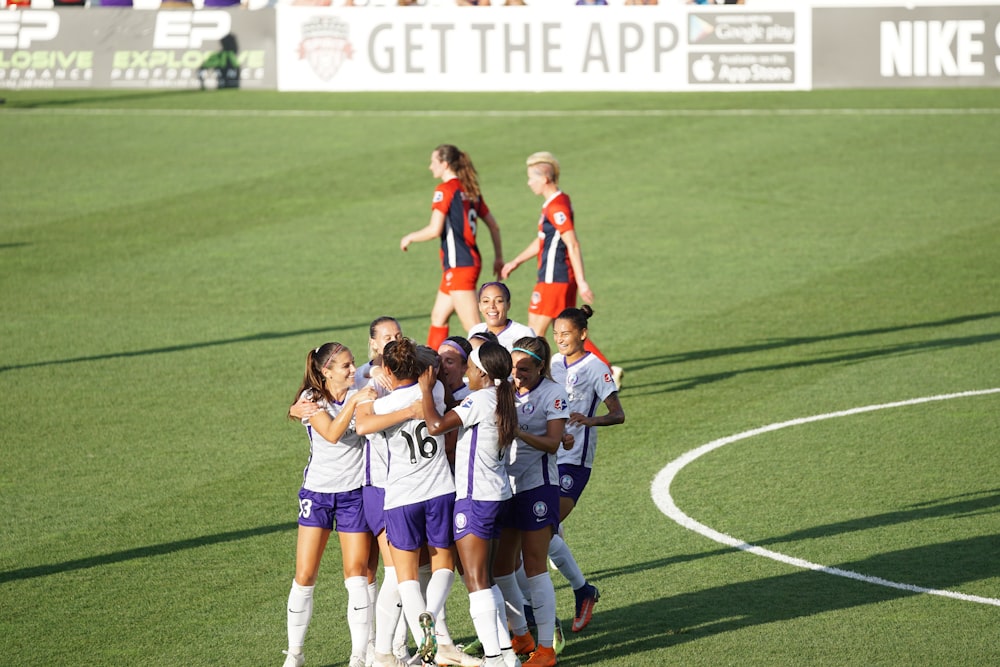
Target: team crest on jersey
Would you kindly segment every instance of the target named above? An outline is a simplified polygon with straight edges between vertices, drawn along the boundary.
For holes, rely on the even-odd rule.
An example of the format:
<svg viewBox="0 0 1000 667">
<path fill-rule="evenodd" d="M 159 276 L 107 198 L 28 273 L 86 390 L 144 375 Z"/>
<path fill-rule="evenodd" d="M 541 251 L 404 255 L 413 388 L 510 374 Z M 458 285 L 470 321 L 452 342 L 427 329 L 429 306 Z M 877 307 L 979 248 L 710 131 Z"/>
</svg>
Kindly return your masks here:
<svg viewBox="0 0 1000 667">
<path fill-rule="evenodd" d="M 468 524 L 468 519 L 465 513 L 461 513 L 456 514 L 454 518 L 454 524 L 456 531 L 460 532 L 465 530 Z"/>
<path fill-rule="evenodd" d="M 530 415 L 534 413 L 535 408 L 532 403 L 528 402 L 529 403 L 524 403 L 521 407 L 521 412 L 526 415 Z"/>
<path fill-rule="evenodd" d="M 324 81 L 330 81 L 337 73 L 345 61 L 353 58 L 353 48 L 349 40 L 349 24 L 337 17 L 317 17 L 310 18 L 302 27 L 302 39 L 299 45 L 299 58 L 307 60 L 315 73 Z"/>
<path fill-rule="evenodd" d="M 561 488 L 568 491 L 573 488 L 574 484 L 574 479 L 570 474 L 565 474 L 560 477 L 560 484 Z"/>
<path fill-rule="evenodd" d="M 548 513 L 548 505 L 543 501 L 538 501 L 534 503 L 532 510 L 535 516 L 539 518 L 544 518 Z"/>
<path fill-rule="evenodd" d="M 567 386 L 576 386 L 580 380 L 578 376 L 575 372 L 567 375 L 566 382 Z"/>
<path fill-rule="evenodd" d="M 540 303 L 542 297 L 541 296 L 540 292 L 534 290 L 531 296 L 531 302 L 532 304 L 536 304 Z"/>
</svg>

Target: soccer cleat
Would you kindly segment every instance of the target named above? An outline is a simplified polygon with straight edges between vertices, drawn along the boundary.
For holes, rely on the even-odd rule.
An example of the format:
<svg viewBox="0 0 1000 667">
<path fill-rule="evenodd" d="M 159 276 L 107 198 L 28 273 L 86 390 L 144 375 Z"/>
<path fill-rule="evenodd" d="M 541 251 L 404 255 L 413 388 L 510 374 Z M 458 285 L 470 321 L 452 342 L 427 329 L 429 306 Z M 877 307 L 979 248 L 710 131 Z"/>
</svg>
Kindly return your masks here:
<svg viewBox="0 0 1000 667">
<path fill-rule="evenodd" d="M 424 663 L 434 663 L 435 655 L 437 648 L 437 642 L 435 634 L 435 623 L 434 618 L 430 613 L 425 611 L 419 615 L 419 624 L 423 633 L 423 637 L 419 647 L 417 649 L 417 653 Z"/>
<path fill-rule="evenodd" d="M 511 640 L 513 650 L 516 655 L 528 655 L 536 648 L 536 643 L 530 631 L 522 635 L 514 635 Z"/>
<path fill-rule="evenodd" d="M 406 663 L 401 662 L 393 653 L 383 654 L 376 652 L 374 656 L 374 661 L 373 663 L 374 667 L 406 667 Z"/>
<path fill-rule="evenodd" d="M 466 654 L 460 650 L 453 644 L 448 644 L 438 643 L 435 660 L 437 665 L 444 667 L 452 666 L 455 667 L 479 667 L 482 661 L 481 658 Z"/>
<path fill-rule="evenodd" d="M 283 667 L 303 667 L 305 663 L 304 655 L 301 653 L 291 653 L 285 649 L 283 652 L 287 656 L 282 666 Z"/>
<path fill-rule="evenodd" d="M 477 637 L 468 644 L 463 646 L 461 649 L 465 654 L 473 656 L 482 656 L 483 652 L 482 644 Z"/>
<path fill-rule="evenodd" d="M 599 592 L 597 588 L 588 583 L 586 583 L 574 592 L 576 599 L 576 616 L 572 624 L 571 628 L 573 632 L 579 632 L 585 628 L 591 620 L 595 604 L 599 599 Z"/>
<path fill-rule="evenodd" d="M 531 654 L 528 660 L 522 663 L 523 667 L 554 667 L 557 662 L 557 657 L 554 648 L 550 647 L 538 646 L 536 650 Z"/>
<path fill-rule="evenodd" d="M 566 642 L 561 621 L 558 617 L 555 620 L 553 640 L 553 647 L 554 651 L 557 656 L 562 653 L 565 647 Z"/>
<path fill-rule="evenodd" d="M 365 667 L 365 657 L 363 656 L 352 655 L 349 662 L 349 667 Z"/>
<path fill-rule="evenodd" d="M 520 660 L 512 648 L 501 649 L 501 657 L 505 666 L 506 667 L 522 667 Z"/>
<path fill-rule="evenodd" d="M 611 366 L 612 377 L 618 391 L 620 391 L 622 386 L 622 380 L 624 372 L 623 368 L 619 366 Z"/>
</svg>

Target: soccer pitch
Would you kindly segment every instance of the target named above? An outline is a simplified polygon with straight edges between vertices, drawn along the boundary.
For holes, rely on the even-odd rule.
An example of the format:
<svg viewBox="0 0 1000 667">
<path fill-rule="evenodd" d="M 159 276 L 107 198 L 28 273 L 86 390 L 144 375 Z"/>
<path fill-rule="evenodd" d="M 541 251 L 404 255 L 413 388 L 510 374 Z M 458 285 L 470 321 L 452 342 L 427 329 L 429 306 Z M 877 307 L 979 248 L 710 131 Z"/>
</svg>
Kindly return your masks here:
<svg viewBox="0 0 1000 667">
<path fill-rule="evenodd" d="M 284 418 L 309 348 L 336 339 L 364 360 L 370 319 L 394 314 L 408 336 L 424 340 L 440 271 L 434 242 L 399 252 L 399 237 L 427 223 L 434 181 L 427 169 L 430 151 L 453 142 L 472 156 L 510 259 L 534 238 L 540 202 L 526 187 L 525 156 L 548 149 L 562 160 L 561 185 L 573 200 L 590 283 L 596 294 L 590 334 L 624 373 L 625 424 L 603 430 L 591 483 L 564 529 L 581 567 L 602 592 L 592 624 L 569 640 L 560 662 L 569 665 L 983 665 L 1000 663 L 1000 392 L 1000 325 L 1000 89 L 735 94 L 286 94 L 240 91 L 7 93 L 0 117 L 4 171 L 0 185 L 0 394 L 0 656 L 0 665 L 280 665 L 285 644 L 285 604 L 294 568 L 296 496 L 309 448 L 301 426 Z M 306 649 L 308 665 L 346 665 L 349 649 L 339 551 L 332 541 L 321 571 Z M 448 622 L 459 642 L 472 638 L 466 593 L 455 585 Z M 514 317 L 524 322 L 534 273 L 525 265 L 510 278 Z M 560 616 L 572 617 L 574 596 L 554 572 Z M 684 526 L 660 511 L 666 494 L 690 523 Z M 669 491 L 657 481 L 673 462 Z M 492 260 L 488 240 L 479 235 L 486 265 Z"/>
</svg>

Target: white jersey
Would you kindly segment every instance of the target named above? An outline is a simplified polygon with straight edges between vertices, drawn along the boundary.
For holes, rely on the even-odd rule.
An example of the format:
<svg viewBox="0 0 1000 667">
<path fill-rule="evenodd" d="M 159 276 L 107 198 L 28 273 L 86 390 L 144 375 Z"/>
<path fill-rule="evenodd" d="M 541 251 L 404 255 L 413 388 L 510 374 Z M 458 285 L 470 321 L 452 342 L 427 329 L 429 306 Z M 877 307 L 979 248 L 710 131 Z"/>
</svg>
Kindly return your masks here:
<svg viewBox="0 0 1000 667">
<path fill-rule="evenodd" d="M 371 377 L 371 371 L 373 367 L 371 360 L 356 371 L 354 386 L 357 390 L 367 387 L 372 387 L 375 391 L 378 398 L 386 396 L 390 393 L 383 385 Z"/>
<path fill-rule="evenodd" d="M 551 363 L 551 373 L 554 380 L 565 388 L 569 403 L 569 411 L 580 413 L 588 417 L 594 417 L 601 403 L 611 394 L 617 391 L 609 366 L 595 355 L 588 352 L 583 358 L 568 366 L 564 355 L 557 353 L 553 355 Z M 580 424 L 567 423 L 566 432 L 574 436 L 575 441 L 572 450 L 560 449 L 558 453 L 558 464 L 581 465 L 592 469 L 597 443 L 597 427 L 584 427 Z"/>
<path fill-rule="evenodd" d="M 328 441 L 313 428 L 307 419 L 304 422 L 310 442 L 310 454 L 309 461 L 304 471 L 303 487 L 311 491 L 326 493 L 333 493 L 349 491 L 360 488 L 363 480 L 363 461 L 365 438 L 355 432 L 355 423 L 352 416 L 350 424 L 338 442 L 332 443 Z M 329 402 L 321 398 L 317 402 L 333 419 L 344 409 L 344 403 Z M 357 391 L 352 388 L 345 397 L 345 401 Z M 302 396 L 312 396 L 311 390 L 306 390 Z"/>
<path fill-rule="evenodd" d="M 467 384 L 463 383 L 460 388 L 453 390 L 452 396 L 455 401 L 460 403 L 472 393 L 472 391 Z"/>
<path fill-rule="evenodd" d="M 535 435 L 543 436 L 547 434 L 548 422 L 552 420 L 567 419 L 569 415 L 567 395 L 563 387 L 548 379 L 543 377 L 538 385 L 524 394 L 516 394 L 516 402 L 519 427 L 522 431 Z M 513 494 L 547 485 L 559 485 L 559 479 L 556 454 L 549 454 L 530 445 L 516 438 L 509 457 L 508 472 Z"/>
<path fill-rule="evenodd" d="M 479 501 L 499 501 L 509 499 L 512 494 L 508 478 L 506 463 L 508 447 L 500 448 L 496 419 L 497 397 L 495 387 L 489 387 L 471 393 L 462 403 L 452 410 L 462 419 L 463 426 L 460 430 L 455 456 L 455 483 L 457 499 L 469 498 Z"/>
<path fill-rule="evenodd" d="M 525 337 L 536 337 L 535 333 L 531 328 L 527 326 L 508 319 L 508 323 L 504 330 L 497 334 L 498 342 L 510 352 L 514 346 L 514 343 L 518 340 Z M 487 324 L 483 322 L 472 327 L 469 331 L 469 337 L 476 333 L 487 331 Z"/>
<path fill-rule="evenodd" d="M 454 492 L 455 486 L 445 450 L 443 437 L 428 434 L 425 421 L 411 419 L 371 436 L 385 440 L 388 452 L 388 467 L 384 508 L 388 509 L 421 502 L 436 497 Z M 377 414 L 388 414 L 404 408 L 421 399 L 422 394 L 419 385 L 415 383 L 397 388 L 388 395 L 375 401 L 373 410 Z M 439 412 L 444 412 L 444 387 L 439 381 L 433 389 L 434 404 Z"/>
</svg>

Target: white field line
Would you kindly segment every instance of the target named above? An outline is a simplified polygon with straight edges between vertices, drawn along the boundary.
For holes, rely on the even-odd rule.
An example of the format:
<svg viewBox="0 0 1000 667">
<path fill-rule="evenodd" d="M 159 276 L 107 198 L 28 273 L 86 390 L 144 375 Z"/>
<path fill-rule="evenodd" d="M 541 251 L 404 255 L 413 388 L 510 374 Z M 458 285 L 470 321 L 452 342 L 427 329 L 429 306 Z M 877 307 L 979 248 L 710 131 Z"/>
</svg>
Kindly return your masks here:
<svg viewBox="0 0 1000 667">
<path fill-rule="evenodd" d="M 1000 115 L 1000 108 L 901 108 L 787 109 L 724 109 L 574 110 L 275 110 L 253 109 L 141 109 L 115 108 L 0 108 L 0 115 L 113 116 L 219 117 L 230 118 L 504 118 L 558 118 L 563 117 L 630 118 L 683 117 L 747 117 L 848 116 L 855 117 L 876 116 L 985 116 Z"/>
<path fill-rule="evenodd" d="M 772 424 L 716 440 L 689 451 L 669 464 L 659 472 L 652 484 L 652 497 L 659 509 L 670 518 L 682 526 L 722 544 L 797 567 L 916 593 L 923 593 L 989 605 L 1000 606 L 1000 599 L 971 595 L 953 591 L 933 589 L 893 581 L 814 563 L 749 544 L 739 539 L 706 526 L 685 514 L 675 503 L 670 493 L 670 487 L 673 480 L 684 467 L 700 457 L 726 445 L 758 435 L 793 426 L 880 410 L 917 404 L 990 394 L 1000 393 L 1000 388 L 932 396 L 876 405 L 871 405 Z"/>
</svg>

